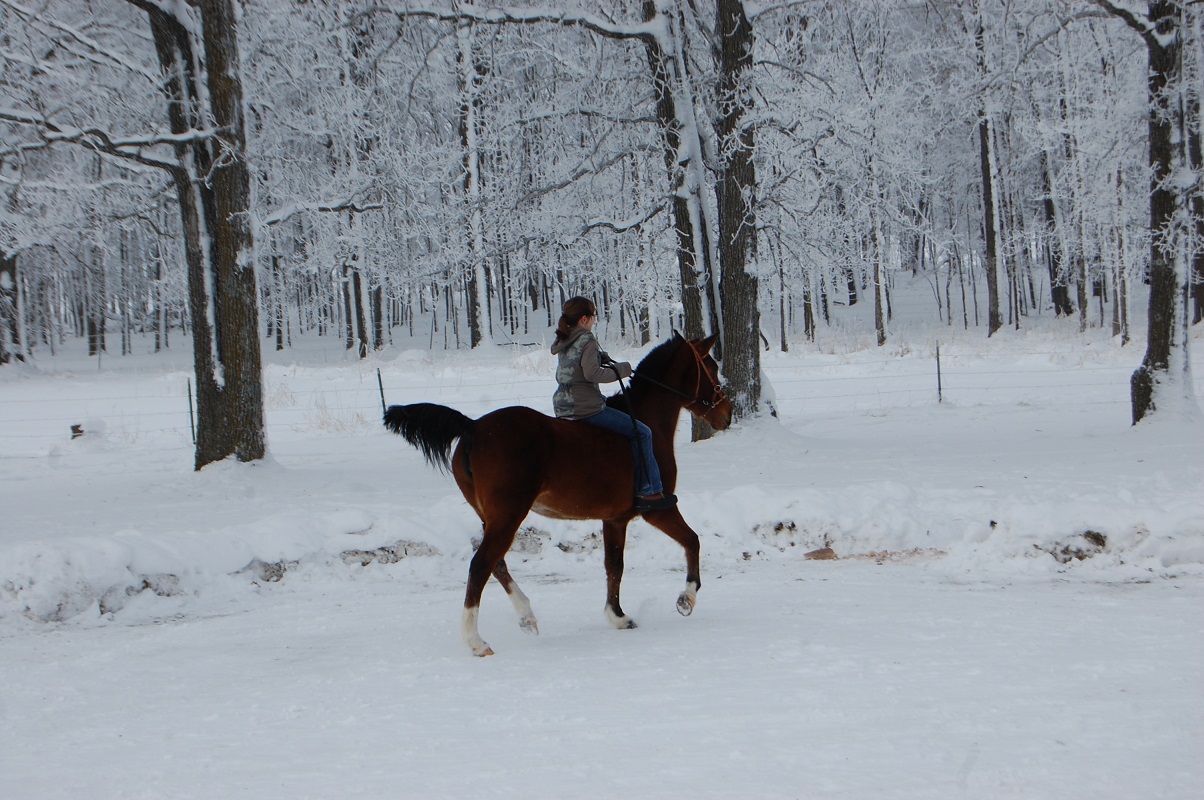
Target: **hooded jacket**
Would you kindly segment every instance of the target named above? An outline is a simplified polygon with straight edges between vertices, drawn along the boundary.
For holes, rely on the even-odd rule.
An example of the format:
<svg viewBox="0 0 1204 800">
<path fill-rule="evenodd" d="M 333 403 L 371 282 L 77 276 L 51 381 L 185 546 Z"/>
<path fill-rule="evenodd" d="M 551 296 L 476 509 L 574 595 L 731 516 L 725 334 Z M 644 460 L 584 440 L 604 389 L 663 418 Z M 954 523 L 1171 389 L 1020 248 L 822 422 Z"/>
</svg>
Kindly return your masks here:
<svg viewBox="0 0 1204 800">
<path fill-rule="evenodd" d="M 559 356 L 556 377 L 558 387 L 553 397 L 553 406 L 557 418 L 582 419 L 600 412 L 605 405 L 605 400 L 597 384 L 614 382 L 620 378 L 629 377 L 632 373 L 631 365 L 626 362 L 615 363 L 618 373 L 609 366 L 602 366 L 603 354 L 593 333 L 581 327 L 576 327 L 565 339 L 553 342 L 550 353 Z"/>
</svg>

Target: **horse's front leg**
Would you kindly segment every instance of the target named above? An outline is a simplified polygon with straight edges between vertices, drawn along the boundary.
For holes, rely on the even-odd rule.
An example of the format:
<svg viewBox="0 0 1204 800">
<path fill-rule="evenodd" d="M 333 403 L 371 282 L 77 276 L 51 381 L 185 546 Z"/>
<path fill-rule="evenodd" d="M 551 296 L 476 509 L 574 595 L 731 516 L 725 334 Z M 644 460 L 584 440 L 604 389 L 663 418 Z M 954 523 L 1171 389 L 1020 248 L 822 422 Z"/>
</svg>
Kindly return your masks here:
<svg viewBox="0 0 1204 800">
<path fill-rule="evenodd" d="M 624 567 L 624 554 L 627 526 L 627 521 L 610 521 L 603 522 L 604 561 L 607 579 L 607 597 L 604 612 L 607 619 L 616 629 L 633 629 L 637 627 L 636 622 L 622 611 L 620 603 L 620 588 Z"/>
<path fill-rule="evenodd" d="M 685 551 L 687 576 L 686 586 L 677 599 L 676 606 L 681 615 L 690 616 L 696 603 L 697 593 L 700 587 L 700 543 L 697 535 L 684 520 L 676 507 L 664 510 L 653 512 L 644 515 L 645 520 L 679 543 Z"/>
</svg>

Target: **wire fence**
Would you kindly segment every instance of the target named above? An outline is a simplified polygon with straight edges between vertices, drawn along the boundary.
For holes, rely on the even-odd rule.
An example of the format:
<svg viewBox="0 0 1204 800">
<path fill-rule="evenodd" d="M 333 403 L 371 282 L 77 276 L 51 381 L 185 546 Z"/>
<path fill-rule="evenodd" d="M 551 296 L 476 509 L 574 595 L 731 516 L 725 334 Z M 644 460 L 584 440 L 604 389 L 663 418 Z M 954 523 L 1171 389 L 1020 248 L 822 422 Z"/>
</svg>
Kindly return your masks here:
<svg viewBox="0 0 1204 800">
<path fill-rule="evenodd" d="M 1084 363 L 1083 354 L 1036 350 L 1007 353 L 1006 359 L 949 354 L 858 359 L 804 355 L 768 358 L 764 366 L 767 398 L 783 418 L 843 414 L 928 405 L 1038 405 L 1074 407 L 1116 405 L 1118 416 L 1128 415 L 1131 364 Z M 378 368 L 361 365 L 302 368 L 270 368 L 265 371 L 265 408 L 269 440 L 378 431 L 383 393 L 389 403 L 436 402 L 454 406 L 472 416 L 506 405 L 524 405 L 551 412 L 552 376 L 491 365 L 474 368 L 471 364 L 411 365 L 392 363 Z M 58 378 L 0 383 L 0 458 L 43 457 L 72 438 L 72 425 L 115 442 L 149 448 L 192 448 L 190 375 L 174 373 L 153 375 L 122 375 L 107 379 Z M 1204 387 L 1196 377 L 1195 390 L 1199 397 Z"/>
</svg>

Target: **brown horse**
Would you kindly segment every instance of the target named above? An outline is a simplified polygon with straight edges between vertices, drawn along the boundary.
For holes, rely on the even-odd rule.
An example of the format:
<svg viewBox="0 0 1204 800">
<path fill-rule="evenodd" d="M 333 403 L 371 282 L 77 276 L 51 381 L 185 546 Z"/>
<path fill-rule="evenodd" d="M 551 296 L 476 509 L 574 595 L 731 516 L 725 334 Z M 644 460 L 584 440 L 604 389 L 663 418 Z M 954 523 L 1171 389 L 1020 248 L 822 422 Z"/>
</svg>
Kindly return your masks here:
<svg viewBox="0 0 1204 800">
<path fill-rule="evenodd" d="M 484 537 L 470 564 L 462 623 L 462 638 L 476 656 L 493 655 L 493 651 L 479 634 L 477 621 L 481 593 L 491 573 L 502 584 L 519 615 L 521 629 L 537 634 L 538 626 L 529 601 L 508 572 L 505 557 L 524 518 L 532 511 L 554 519 L 602 519 L 607 589 L 605 615 L 617 629 L 636 628 L 635 622 L 622 611 L 619 600 L 627 525 L 637 514 L 633 507 L 635 478 L 633 449 L 626 438 L 586 423 L 551 418 L 528 407 L 507 407 L 489 413 L 474 421 L 454 409 L 423 403 L 389 407 L 384 416 L 385 425 L 421 451 L 430 465 L 451 470 L 461 491 L 483 521 Z M 610 397 L 608 403 L 627 411 L 626 402 L 652 431 L 653 445 L 666 494 L 673 491 L 678 477 L 672 439 L 683 407 L 721 431 L 731 424 L 732 407 L 716 378 L 717 364 L 709 354 L 716 337 L 691 341 L 676 335 L 650 352 L 637 367 L 627 394 Z M 645 519 L 683 546 L 686 556 L 686 587 L 676 602 L 682 616 L 692 613 L 700 583 L 699 539 L 675 507 L 643 513 Z"/>
</svg>

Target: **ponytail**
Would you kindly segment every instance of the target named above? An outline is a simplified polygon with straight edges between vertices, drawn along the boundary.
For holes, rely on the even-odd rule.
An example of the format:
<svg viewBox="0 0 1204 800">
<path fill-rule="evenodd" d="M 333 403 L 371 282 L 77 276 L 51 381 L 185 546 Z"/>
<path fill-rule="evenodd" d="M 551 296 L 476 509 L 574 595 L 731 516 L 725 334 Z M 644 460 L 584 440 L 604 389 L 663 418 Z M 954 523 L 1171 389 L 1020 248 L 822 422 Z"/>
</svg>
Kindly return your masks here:
<svg viewBox="0 0 1204 800">
<path fill-rule="evenodd" d="M 557 327 L 555 337 L 557 342 L 562 341 L 568 337 L 572 331 L 580 322 L 583 317 L 596 316 L 596 308 L 593 302 L 584 297 L 576 296 L 565 302 Z"/>
</svg>

